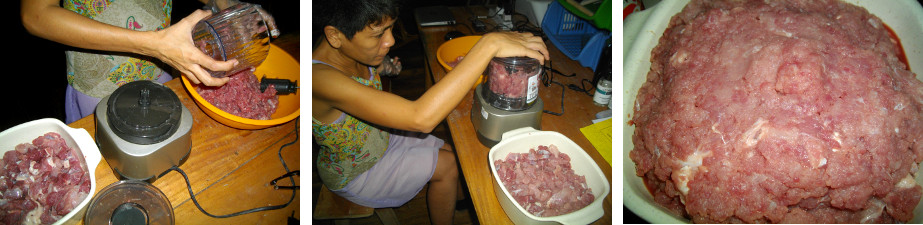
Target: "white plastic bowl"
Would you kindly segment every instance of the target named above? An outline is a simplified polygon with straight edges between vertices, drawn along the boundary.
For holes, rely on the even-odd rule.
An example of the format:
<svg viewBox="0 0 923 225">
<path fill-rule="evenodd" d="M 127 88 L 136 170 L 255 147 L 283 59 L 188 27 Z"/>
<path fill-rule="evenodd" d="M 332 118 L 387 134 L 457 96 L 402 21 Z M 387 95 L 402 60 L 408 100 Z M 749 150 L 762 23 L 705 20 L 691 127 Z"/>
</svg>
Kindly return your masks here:
<svg viewBox="0 0 923 225">
<path fill-rule="evenodd" d="M 604 174 L 592 158 L 578 145 L 560 133 L 551 131 L 538 131 L 530 127 L 525 127 L 505 132 L 502 136 L 501 141 L 491 149 L 488 155 L 491 171 L 494 178 L 494 189 L 501 206 L 512 221 L 516 224 L 589 224 L 601 218 L 605 212 L 602 206 L 604 199 L 609 193 L 610 185 Z M 576 174 L 585 176 L 587 184 L 591 189 L 595 199 L 590 205 L 570 213 L 558 216 L 542 217 L 535 216 L 528 212 L 513 199 L 499 178 L 493 163 L 497 159 L 505 159 L 509 153 L 526 153 L 540 145 L 553 145 L 558 147 L 559 152 L 565 153 L 570 157 L 572 168 Z"/>
<path fill-rule="evenodd" d="M 675 1 L 663 1 L 652 7 L 640 12 L 633 13 L 623 22 L 623 68 L 624 80 L 623 118 L 632 118 L 636 95 L 641 86 L 645 81 L 650 68 L 650 57 L 651 51 L 657 44 L 671 18 L 685 7 L 689 0 L 679 0 Z M 887 1 L 873 0 L 844 0 L 846 2 L 866 8 L 869 12 L 878 17 L 896 33 L 903 46 L 911 71 L 915 71 L 918 79 L 923 80 L 923 9 L 916 0 L 891 0 Z M 647 190 L 641 178 L 635 175 L 635 164 L 630 160 L 629 153 L 633 148 L 632 137 L 635 127 L 623 122 L 623 201 L 625 206 L 640 217 L 652 223 L 689 223 L 690 221 L 670 213 L 664 208 L 655 203 L 652 196 Z M 923 223 L 923 200 L 914 210 L 915 217 L 908 223 Z M 916 176 L 916 182 L 923 185 L 923 176 Z"/>
<path fill-rule="evenodd" d="M 89 133 L 84 129 L 73 128 L 69 127 L 57 119 L 46 118 L 27 122 L 8 129 L 0 133 L 0 154 L 10 151 L 15 150 L 15 146 L 21 143 L 30 143 L 35 139 L 49 132 L 55 132 L 61 135 L 65 140 L 68 146 L 73 148 L 82 154 L 84 161 L 82 164 L 88 172 L 91 182 L 90 193 L 77 207 L 54 224 L 75 224 L 83 219 L 87 206 L 93 197 L 96 190 L 96 185 L 95 170 L 102 158 L 98 148 Z"/>
</svg>

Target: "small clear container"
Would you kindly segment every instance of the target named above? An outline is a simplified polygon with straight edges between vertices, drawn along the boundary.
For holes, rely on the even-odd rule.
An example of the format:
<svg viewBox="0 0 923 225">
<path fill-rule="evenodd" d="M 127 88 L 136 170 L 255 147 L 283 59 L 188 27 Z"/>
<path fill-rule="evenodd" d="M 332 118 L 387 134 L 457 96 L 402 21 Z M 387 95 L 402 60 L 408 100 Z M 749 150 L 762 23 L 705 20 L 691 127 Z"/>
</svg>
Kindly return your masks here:
<svg viewBox="0 0 923 225">
<path fill-rule="evenodd" d="M 270 37 L 277 37 L 279 32 L 271 15 L 264 11 L 259 4 L 238 3 L 219 12 L 215 12 L 195 25 L 192 34 L 194 44 L 204 53 L 216 60 L 225 61 L 236 58 L 240 64 L 228 71 L 209 71 L 213 77 L 225 77 L 261 64 L 268 56 Z"/>
<path fill-rule="evenodd" d="M 111 184 L 101 190 L 91 202 L 87 211 L 85 222 L 87 224 L 139 224 L 162 225 L 173 225 L 175 222 L 173 208 L 166 196 L 157 188 L 146 182 L 138 180 L 122 180 Z"/>
<path fill-rule="evenodd" d="M 535 59 L 526 57 L 507 57 L 503 58 L 493 58 L 489 63 L 487 76 L 486 87 L 482 89 L 482 96 L 490 105 L 499 109 L 510 111 L 518 111 L 529 109 L 535 102 L 538 97 L 540 78 L 542 71 L 542 67 L 539 61 Z"/>
</svg>

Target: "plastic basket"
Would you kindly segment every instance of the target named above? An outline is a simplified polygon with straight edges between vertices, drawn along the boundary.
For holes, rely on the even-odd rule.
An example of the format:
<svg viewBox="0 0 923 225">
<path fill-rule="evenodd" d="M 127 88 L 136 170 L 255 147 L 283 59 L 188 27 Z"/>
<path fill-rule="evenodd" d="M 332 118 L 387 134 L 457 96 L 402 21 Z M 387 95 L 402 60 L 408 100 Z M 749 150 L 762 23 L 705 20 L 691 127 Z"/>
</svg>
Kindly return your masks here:
<svg viewBox="0 0 923 225">
<path fill-rule="evenodd" d="M 595 6 L 596 11 L 592 12 L 592 16 L 588 15 L 577 9 L 573 4 L 580 4 L 570 0 L 557 0 L 561 5 L 569 11 L 577 16 L 587 20 L 592 21 L 594 25 L 601 29 L 612 31 L 611 21 L 612 23 L 612 9 L 611 0 L 601 0 L 587 6 Z M 587 7 L 592 9 L 593 7 Z"/>
<path fill-rule="evenodd" d="M 577 61 L 583 66 L 591 68 L 595 71 L 603 48 L 605 47 L 606 42 L 611 36 L 610 31 L 599 30 L 587 21 L 574 15 L 568 11 L 557 1 L 553 1 L 549 6 L 542 22 L 542 29 L 545 34 L 557 48 L 570 58 Z"/>
</svg>

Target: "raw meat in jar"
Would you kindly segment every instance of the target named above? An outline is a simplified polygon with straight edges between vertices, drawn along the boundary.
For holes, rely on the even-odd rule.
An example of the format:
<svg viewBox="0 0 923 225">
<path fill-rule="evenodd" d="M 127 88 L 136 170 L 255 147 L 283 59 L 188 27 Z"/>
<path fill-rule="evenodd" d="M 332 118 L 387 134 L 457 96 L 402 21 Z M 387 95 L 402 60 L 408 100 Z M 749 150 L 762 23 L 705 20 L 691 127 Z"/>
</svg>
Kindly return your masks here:
<svg viewBox="0 0 923 225">
<path fill-rule="evenodd" d="M 260 92 L 260 83 L 254 74 L 252 69 L 245 69 L 228 77 L 231 79 L 225 85 L 216 87 L 200 85 L 196 85 L 196 89 L 199 95 L 204 99 L 216 107 L 228 113 L 241 117 L 260 120 L 269 120 L 278 106 L 279 102 L 274 85 L 269 85 L 264 92 Z"/>
<path fill-rule="evenodd" d="M 58 133 L 50 132 L 35 139 L 30 143 L 18 144 L 15 149 L 4 153 L 3 158 L 0 162 L 0 215 L 0 224 L 52 224 L 75 209 L 78 204 L 86 199 L 90 192 L 90 182 L 89 174 L 81 158 L 81 154 L 67 145 L 65 141 Z"/>
<path fill-rule="evenodd" d="M 891 38 L 881 20 L 862 8 L 837 0 L 806 1 L 694 0 L 672 19 L 651 56 L 651 69 L 637 96 L 632 121 L 636 128 L 632 138 L 634 148 L 630 153 L 637 175 L 642 177 L 658 203 L 697 223 L 889 223 L 910 221 L 923 189 L 913 177 L 923 156 L 923 128 L 923 85 L 898 57 L 897 41 Z"/>
<path fill-rule="evenodd" d="M 499 159 L 493 162 L 502 183 L 515 200 L 526 210 L 536 216 L 547 217 L 566 214 L 583 208 L 592 203 L 595 199 L 591 189 L 587 185 L 585 176 L 576 174 L 571 167 L 570 159 L 568 155 L 559 151 L 555 145 L 543 146 L 539 145 L 537 150 L 533 148 L 527 153 L 509 153 L 505 159 Z"/>
<path fill-rule="evenodd" d="M 525 98 L 529 87 L 529 79 L 533 77 L 538 76 L 541 71 L 540 69 L 530 68 L 539 64 L 522 66 L 516 65 L 506 65 L 496 60 L 491 60 L 489 64 L 488 77 L 489 88 L 492 93 L 510 99 L 514 99 Z"/>
</svg>

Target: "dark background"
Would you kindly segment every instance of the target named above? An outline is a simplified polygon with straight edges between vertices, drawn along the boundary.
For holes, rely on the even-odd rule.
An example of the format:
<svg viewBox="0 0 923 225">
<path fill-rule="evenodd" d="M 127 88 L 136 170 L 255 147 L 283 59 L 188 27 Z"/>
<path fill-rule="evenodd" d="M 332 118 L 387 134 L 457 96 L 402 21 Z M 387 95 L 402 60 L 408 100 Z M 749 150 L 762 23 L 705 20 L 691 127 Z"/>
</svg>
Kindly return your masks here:
<svg viewBox="0 0 923 225">
<path fill-rule="evenodd" d="M 5 66 L 4 82 L 0 82 L 0 105 L 3 109 L 0 113 L 0 131 L 25 122 L 45 118 L 55 118 L 64 122 L 64 100 L 66 84 L 66 73 L 65 50 L 72 48 L 31 35 L 23 27 L 19 11 L 21 2 L 17 0 L 12 8 L 16 11 L 6 14 L 3 20 L 7 27 L 13 29 L 9 36 L 4 39 L 8 49 L 3 61 Z M 299 35 L 299 1 L 244 0 L 244 2 L 259 4 L 271 14 L 275 19 L 282 35 Z M 173 2 L 173 9 L 170 22 L 176 23 L 204 5 L 198 1 L 192 0 L 178 0 Z M 178 73 L 172 72 L 173 77 L 178 79 Z M 163 68 L 169 71 L 173 68 Z"/>
</svg>

